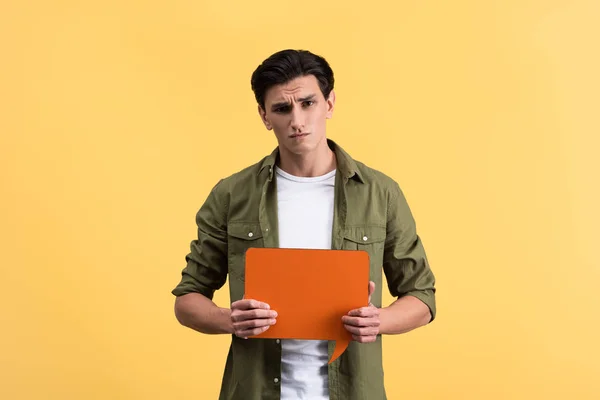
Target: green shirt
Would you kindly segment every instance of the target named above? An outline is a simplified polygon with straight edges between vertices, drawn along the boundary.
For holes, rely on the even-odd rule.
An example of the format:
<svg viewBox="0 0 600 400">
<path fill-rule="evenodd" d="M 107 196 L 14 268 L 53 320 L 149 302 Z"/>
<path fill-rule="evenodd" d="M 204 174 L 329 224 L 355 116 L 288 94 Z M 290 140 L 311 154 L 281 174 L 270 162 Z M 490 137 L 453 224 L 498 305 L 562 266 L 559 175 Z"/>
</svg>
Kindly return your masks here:
<svg viewBox="0 0 600 400">
<path fill-rule="evenodd" d="M 332 249 L 366 250 L 370 257 L 370 279 L 377 285 L 370 301 L 377 307 L 382 307 L 382 274 L 386 276 L 387 286 L 393 297 L 413 296 L 426 303 L 435 319 L 435 278 L 429 266 L 422 243 L 416 232 L 415 223 L 402 191 L 396 182 L 382 173 L 354 160 L 333 141 L 328 140 L 328 144 L 335 153 L 337 161 L 334 195 L 334 215 L 332 235 Z M 271 154 L 255 164 L 218 182 L 196 215 L 199 236 L 191 244 L 191 252 L 186 256 L 187 266 L 183 269 L 181 282 L 172 292 L 176 297 L 196 291 L 211 299 L 214 293 L 224 285 L 229 273 L 230 302 L 242 299 L 244 292 L 244 260 L 246 249 L 253 247 L 278 248 L 278 235 L 276 185 L 274 170 L 279 155 L 277 147 Z M 226 363 L 219 400 L 274 400 L 280 398 L 281 342 L 273 339 L 241 339 L 233 335 Z M 383 376 L 381 334 L 375 342 L 362 344 L 353 341 L 342 355 L 328 367 L 330 400 L 375 400 L 386 399 Z M 329 353 L 331 357 L 335 342 L 329 342 Z"/>
</svg>

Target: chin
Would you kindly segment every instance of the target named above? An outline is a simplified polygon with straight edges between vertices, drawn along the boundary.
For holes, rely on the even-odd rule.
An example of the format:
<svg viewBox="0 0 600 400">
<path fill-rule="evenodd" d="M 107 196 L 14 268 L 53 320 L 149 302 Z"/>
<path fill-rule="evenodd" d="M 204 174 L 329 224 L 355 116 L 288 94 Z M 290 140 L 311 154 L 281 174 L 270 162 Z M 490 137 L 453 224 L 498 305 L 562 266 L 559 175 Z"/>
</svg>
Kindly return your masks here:
<svg viewBox="0 0 600 400">
<path fill-rule="evenodd" d="M 293 143 L 288 143 L 284 144 L 284 147 L 290 152 L 298 155 L 308 153 L 312 151 L 317 147 L 316 144 L 309 141 L 305 141 L 307 142 Z"/>
</svg>

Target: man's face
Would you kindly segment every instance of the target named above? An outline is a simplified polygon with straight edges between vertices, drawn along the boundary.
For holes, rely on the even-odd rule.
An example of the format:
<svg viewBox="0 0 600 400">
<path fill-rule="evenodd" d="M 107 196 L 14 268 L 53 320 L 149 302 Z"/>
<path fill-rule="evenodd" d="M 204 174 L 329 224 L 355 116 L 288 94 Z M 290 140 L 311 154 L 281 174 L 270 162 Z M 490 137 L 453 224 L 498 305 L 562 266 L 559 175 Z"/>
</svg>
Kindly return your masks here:
<svg viewBox="0 0 600 400">
<path fill-rule="evenodd" d="M 328 99 L 325 99 L 319 87 L 317 79 L 312 74 L 294 79 L 284 84 L 275 86 L 269 89 L 265 96 L 265 107 L 264 111 L 259 105 L 259 113 L 267 129 L 273 130 L 280 146 L 285 150 L 298 155 L 309 153 L 326 142 L 326 120 L 332 117 L 336 94 L 332 91 Z"/>
</svg>

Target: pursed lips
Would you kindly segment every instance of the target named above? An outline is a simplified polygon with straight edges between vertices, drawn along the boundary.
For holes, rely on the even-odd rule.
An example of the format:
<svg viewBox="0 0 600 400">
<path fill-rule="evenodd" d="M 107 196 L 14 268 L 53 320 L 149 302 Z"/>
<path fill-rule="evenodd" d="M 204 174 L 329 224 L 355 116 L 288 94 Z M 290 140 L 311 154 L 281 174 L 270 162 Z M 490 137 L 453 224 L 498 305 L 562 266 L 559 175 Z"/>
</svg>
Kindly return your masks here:
<svg viewBox="0 0 600 400">
<path fill-rule="evenodd" d="M 301 133 L 297 134 L 294 134 L 290 135 L 290 138 L 294 138 L 301 137 L 309 135 L 309 133 Z"/>
</svg>

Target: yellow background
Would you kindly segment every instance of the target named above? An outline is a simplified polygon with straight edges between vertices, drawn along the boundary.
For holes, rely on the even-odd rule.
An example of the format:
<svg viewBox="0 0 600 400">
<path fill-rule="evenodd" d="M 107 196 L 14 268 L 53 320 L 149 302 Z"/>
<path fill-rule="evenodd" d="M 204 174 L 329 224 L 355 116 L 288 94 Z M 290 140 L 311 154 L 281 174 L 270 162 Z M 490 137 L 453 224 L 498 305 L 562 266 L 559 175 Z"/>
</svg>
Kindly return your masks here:
<svg viewBox="0 0 600 400">
<path fill-rule="evenodd" d="M 172 294 L 195 232 L 194 215 L 216 180 L 259 160 L 277 144 L 260 122 L 249 82 L 251 72 L 267 55 L 284 48 L 305 48 L 326 56 L 336 73 L 337 107 L 327 133 L 356 158 L 394 177 L 404 189 L 438 280 L 438 319 L 431 325 L 408 334 L 384 338 L 386 383 L 390 399 L 600 399 L 600 315 L 597 288 L 600 272 L 597 248 L 599 217 L 600 5 L 598 1 L 555 0 L 350 2 L 344 1 L 262 2 L 176 1 L 83 2 L 4 1 L 0 6 L 0 269 L 0 399 L 216 399 L 229 337 L 206 337 L 179 326 L 174 317 Z M 225 289 L 215 297 L 224 306 L 229 298 Z"/>
</svg>

